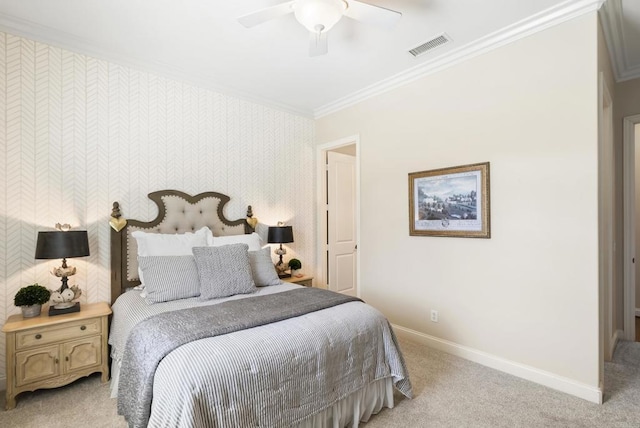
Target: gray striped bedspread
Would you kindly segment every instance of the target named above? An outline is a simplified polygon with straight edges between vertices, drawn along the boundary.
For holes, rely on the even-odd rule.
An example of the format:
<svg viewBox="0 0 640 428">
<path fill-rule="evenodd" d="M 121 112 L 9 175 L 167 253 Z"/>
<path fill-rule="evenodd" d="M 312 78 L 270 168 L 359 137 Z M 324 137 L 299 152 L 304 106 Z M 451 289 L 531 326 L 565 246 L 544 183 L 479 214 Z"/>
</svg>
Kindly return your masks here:
<svg viewBox="0 0 640 428">
<path fill-rule="evenodd" d="M 391 377 L 399 391 L 410 397 L 412 388 L 394 335 L 386 319 L 374 308 L 359 302 L 351 302 L 297 317 L 228 334 L 194 341 L 184 345 L 171 352 L 159 363 L 155 374 L 149 427 L 204 427 L 282 427 L 295 425 L 376 380 Z M 127 334 L 116 330 L 128 321 L 138 322 L 156 312 L 189 306 L 188 302 L 179 301 L 161 308 L 156 306 L 165 304 L 148 305 L 133 291 L 120 297 L 113 307 L 114 317 L 110 339 L 114 358 L 121 358 Z M 294 288 L 290 285 L 263 287 L 257 294 L 269 294 Z M 193 306 L 203 305 L 196 299 L 185 299 Z"/>
</svg>

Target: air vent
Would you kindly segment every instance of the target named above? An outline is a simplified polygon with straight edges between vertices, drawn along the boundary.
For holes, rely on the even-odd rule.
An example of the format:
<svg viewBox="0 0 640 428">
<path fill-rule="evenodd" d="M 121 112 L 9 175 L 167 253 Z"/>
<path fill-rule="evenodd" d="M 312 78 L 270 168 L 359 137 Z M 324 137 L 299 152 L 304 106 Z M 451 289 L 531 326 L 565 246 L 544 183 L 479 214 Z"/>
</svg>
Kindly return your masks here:
<svg viewBox="0 0 640 428">
<path fill-rule="evenodd" d="M 443 45 L 448 43 L 451 39 L 444 33 L 424 43 L 409 50 L 409 53 L 416 57 L 420 56 L 435 48 Z"/>
</svg>

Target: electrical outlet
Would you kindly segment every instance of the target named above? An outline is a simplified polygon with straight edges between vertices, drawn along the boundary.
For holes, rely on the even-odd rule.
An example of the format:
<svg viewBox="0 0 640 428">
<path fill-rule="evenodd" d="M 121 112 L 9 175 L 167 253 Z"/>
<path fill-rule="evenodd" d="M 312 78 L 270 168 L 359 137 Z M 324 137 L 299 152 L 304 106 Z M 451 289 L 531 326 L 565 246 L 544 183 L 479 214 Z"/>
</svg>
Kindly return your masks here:
<svg viewBox="0 0 640 428">
<path fill-rule="evenodd" d="M 438 311 L 432 309 L 431 311 L 430 318 L 432 322 L 438 322 Z"/>
</svg>

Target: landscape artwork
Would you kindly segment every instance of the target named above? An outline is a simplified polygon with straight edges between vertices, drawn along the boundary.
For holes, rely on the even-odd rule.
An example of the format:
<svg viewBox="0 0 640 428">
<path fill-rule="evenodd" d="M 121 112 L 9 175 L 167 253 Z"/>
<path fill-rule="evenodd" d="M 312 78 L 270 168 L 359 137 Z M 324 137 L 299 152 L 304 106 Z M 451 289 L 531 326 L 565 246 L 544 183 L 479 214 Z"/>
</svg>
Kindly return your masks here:
<svg viewBox="0 0 640 428">
<path fill-rule="evenodd" d="M 421 236 L 444 236 L 490 238 L 489 187 L 489 162 L 484 163 L 410 173 L 409 177 L 410 235 Z"/>
</svg>

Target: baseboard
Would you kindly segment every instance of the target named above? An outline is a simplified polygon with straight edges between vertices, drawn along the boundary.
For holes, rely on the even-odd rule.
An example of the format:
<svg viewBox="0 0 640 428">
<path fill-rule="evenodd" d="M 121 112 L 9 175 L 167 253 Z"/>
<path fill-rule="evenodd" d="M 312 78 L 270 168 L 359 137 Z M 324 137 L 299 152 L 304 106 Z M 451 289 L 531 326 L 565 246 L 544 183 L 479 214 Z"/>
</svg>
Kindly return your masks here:
<svg viewBox="0 0 640 428">
<path fill-rule="evenodd" d="M 636 317 L 640 317 L 640 308 L 636 308 L 635 311 L 635 315 Z"/>
<path fill-rule="evenodd" d="M 445 352 L 524 379 L 534 382 L 597 404 L 602 404 L 602 388 L 588 385 L 539 369 L 512 361 L 481 351 L 397 325 L 392 326 L 399 337 L 414 341 Z"/>
<path fill-rule="evenodd" d="M 624 332 L 621 330 L 616 330 L 613 335 L 610 342 L 610 351 L 609 355 L 610 355 L 612 359 L 615 352 L 616 347 L 619 341 L 620 340 L 624 338 Z"/>
</svg>

